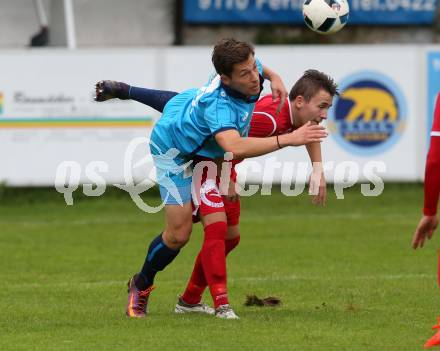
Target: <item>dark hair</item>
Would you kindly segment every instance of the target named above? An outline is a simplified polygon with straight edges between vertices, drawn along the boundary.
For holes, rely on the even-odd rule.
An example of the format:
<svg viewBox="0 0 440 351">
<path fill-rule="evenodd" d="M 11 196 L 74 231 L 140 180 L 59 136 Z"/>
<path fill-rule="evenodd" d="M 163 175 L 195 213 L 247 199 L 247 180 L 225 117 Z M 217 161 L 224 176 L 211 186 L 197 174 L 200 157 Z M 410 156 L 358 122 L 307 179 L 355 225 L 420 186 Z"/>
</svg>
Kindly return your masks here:
<svg viewBox="0 0 440 351">
<path fill-rule="evenodd" d="M 247 60 L 250 55 L 254 56 L 254 47 L 249 43 L 236 40 L 232 38 L 225 38 L 218 41 L 214 47 L 212 54 L 212 61 L 217 73 L 226 75 L 230 76 L 233 70 L 234 64 L 241 63 Z"/>
<path fill-rule="evenodd" d="M 290 92 L 289 97 L 290 101 L 293 101 L 299 95 L 303 96 L 306 101 L 310 101 L 313 96 L 317 94 L 320 89 L 327 91 L 332 97 L 339 94 L 337 90 L 337 86 L 334 81 L 331 77 L 317 70 L 311 69 L 304 72 L 303 76 L 295 83 Z"/>
</svg>

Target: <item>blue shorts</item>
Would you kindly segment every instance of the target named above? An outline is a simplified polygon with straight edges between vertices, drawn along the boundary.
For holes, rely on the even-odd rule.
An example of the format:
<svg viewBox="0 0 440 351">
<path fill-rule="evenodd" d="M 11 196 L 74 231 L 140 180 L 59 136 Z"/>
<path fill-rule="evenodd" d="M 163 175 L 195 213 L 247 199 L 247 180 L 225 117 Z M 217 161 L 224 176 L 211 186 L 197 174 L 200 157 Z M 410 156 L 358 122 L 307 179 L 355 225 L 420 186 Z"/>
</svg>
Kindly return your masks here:
<svg viewBox="0 0 440 351">
<path fill-rule="evenodd" d="M 192 197 L 191 194 L 192 174 L 190 165 L 191 161 L 180 156 L 180 152 L 175 148 L 169 148 L 163 145 L 163 144 L 153 131 L 150 140 L 150 149 L 157 172 L 157 181 L 159 185 L 160 193 L 162 199 L 166 205 L 182 205 L 191 201 Z"/>
</svg>

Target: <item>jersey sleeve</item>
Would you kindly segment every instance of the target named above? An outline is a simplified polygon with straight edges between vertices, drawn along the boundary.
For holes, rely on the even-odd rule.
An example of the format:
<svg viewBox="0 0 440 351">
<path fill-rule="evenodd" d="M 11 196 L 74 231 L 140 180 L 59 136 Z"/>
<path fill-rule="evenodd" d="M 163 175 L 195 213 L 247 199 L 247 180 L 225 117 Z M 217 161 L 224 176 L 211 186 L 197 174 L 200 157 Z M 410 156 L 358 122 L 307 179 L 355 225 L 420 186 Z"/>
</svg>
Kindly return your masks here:
<svg viewBox="0 0 440 351">
<path fill-rule="evenodd" d="M 269 114 L 262 112 L 254 112 L 252 118 L 250 125 L 249 136 L 252 137 L 260 137 L 258 138 L 268 137 L 273 135 L 276 129 L 276 123 L 274 118 Z"/>
<path fill-rule="evenodd" d="M 433 125 L 431 134 L 430 147 L 428 153 L 425 171 L 424 194 L 424 214 L 428 216 L 436 215 L 440 193 L 440 94 L 437 99 L 434 115 Z"/>
<path fill-rule="evenodd" d="M 430 149 L 428 154 L 425 172 L 424 195 L 424 214 L 429 216 L 433 216 L 437 213 L 437 209 L 440 192 L 440 136 L 431 136 L 431 142 Z"/>
<path fill-rule="evenodd" d="M 227 101 L 227 100 L 219 98 L 211 99 L 206 102 L 206 106 L 204 110 L 204 118 L 208 127 L 209 127 L 211 134 L 214 135 L 224 130 L 237 129 L 236 120 L 233 109 Z"/>
</svg>

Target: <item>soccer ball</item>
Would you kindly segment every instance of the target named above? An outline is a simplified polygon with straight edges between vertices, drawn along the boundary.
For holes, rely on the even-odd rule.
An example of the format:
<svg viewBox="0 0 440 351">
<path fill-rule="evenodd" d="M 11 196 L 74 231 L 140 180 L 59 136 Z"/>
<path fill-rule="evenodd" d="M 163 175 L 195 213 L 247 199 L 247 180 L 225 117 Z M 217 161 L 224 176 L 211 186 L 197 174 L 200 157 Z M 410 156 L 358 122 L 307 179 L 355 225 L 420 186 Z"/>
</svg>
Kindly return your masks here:
<svg viewBox="0 0 440 351">
<path fill-rule="evenodd" d="M 347 0 L 304 0 L 303 7 L 303 14 L 304 20 L 307 26 L 314 31 L 321 34 L 332 34 L 342 29 L 348 21 L 349 13 L 349 5 Z"/>
</svg>

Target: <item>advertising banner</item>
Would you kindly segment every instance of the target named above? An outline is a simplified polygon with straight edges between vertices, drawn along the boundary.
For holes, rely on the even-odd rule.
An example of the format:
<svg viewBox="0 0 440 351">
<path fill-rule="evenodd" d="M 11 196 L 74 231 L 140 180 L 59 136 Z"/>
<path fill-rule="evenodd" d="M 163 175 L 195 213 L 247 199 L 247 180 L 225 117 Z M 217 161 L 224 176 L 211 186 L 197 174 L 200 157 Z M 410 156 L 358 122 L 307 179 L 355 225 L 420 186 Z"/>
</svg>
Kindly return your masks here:
<svg viewBox="0 0 440 351">
<path fill-rule="evenodd" d="M 113 100 L 102 103 L 93 102 L 94 83 L 103 79 L 113 79 L 137 86 L 181 92 L 186 89 L 203 86 L 214 73 L 210 56 L 212 47 L 185 47 L 181 48 L 160 48 L 152 50 L 49 50 L 26 52 L 5 51 L 0 57 L 3 73 L 0 79 L 0 181 L 10 185 L 53 185 L 57 174 L 74 174 L 81 183 L 91 183 L 98 178 L 110 184 L 124 184 L 145 179 L 153 171 L 153 163 L 149 154 L 148 141 L 154 122 L 161 115 L 150 108 L 134 101 Z M 307 69 L 316 69 L 330 75 L 339 86 L 339 96 L 335 96 L 325 122 L 329 135 L 321 145 L 326 174 L 330 182 L 339 181 L 341 177 L 351 177 L 360 182 L 375 175 L 386 181 L 413 181 L 422 179 L 427 130 L 432 114 L 432 104 L 440 86 L 438 70 L 439 50 L 417 46 L 379 46 L 373 46 L 313 46 L 262 46 L 256 48 L 256 54 L 263 64 L 274 69 L 281 74 L 288 91 Z M 265 183 L 271 181 L 287 183 L 309 162 L 305 147 L 289 147 L 274 153 L 242 162 L 239 174 L 249 182 Z M 270 94 L 270 84 L 266 81 L 263 94 Z M 427 68 L 420 63 L 428 61 Z"/>
<path fill-rule="evenodd" d="M 31 51 L 4 51 L 0 56 L 2 71 L 0 78 L 0 181 L 10 185 L 53 185 L 57 168 L 63 161 L 75 161 L 81 169 L 81 181 L 86 182 L 85 167 L 92 161 L 105 162 L 108 166 L 104 177 L 113 181 L 118 181 L 122 178 L 124 153 L 128 144 L 132 138 L 146 135 L 152 127 L 154 120 L 159 114 L 146 106 L 130 101 L 113 100 L 102 103 L 93 102 L 95 83 L 103 79 L 111 79 L 124 81 L 143 86 L 157 86 L 157 76 L 154 68 L 155 58 L 151 51 L 145 50 L 108 51 L 80 50 L 76 51 L 60 50 L 33 50 Z"/>
<path fill-rule="evenodd" d="M 188 0 L 184 0 L 184 22 L 195 24 L 199 23 L 210 24 L 232 23 L 267 24 L 281 23 L 286 24 L 303 24 L 302 9 L 303 0 Z M 349 0 L 350 8 L 349 24 L 390 25 L 432 24 L 436 14 L 436 0 Z"/>
</svg>

